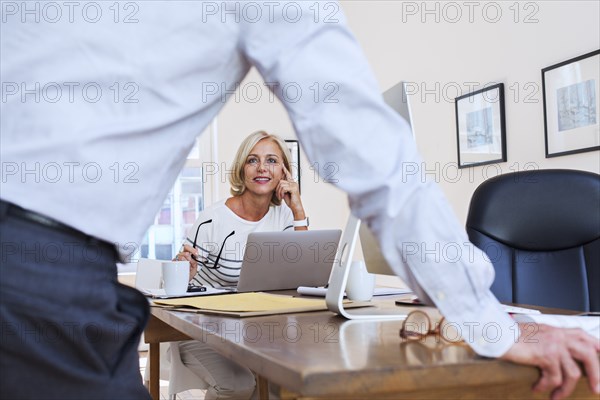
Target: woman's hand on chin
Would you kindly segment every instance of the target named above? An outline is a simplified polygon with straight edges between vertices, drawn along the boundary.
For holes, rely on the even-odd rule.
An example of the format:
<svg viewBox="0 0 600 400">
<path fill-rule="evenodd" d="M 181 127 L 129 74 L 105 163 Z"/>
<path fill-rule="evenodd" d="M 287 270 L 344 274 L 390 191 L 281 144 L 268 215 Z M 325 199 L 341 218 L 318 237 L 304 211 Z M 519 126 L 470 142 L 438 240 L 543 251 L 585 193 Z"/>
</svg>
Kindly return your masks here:
<svg viewBox="0 0 600 400">
<path fill-rule="evenodd" d="M 304 210 L 300 196 L 298 183 L 294 181 L 290 173 L 285 166 L 283 166 L 284 178 L 281 179 L 275 190 L 278 199 L 285 201 L 286 205 L 292 210 L 295 218 L 304 219 Z"/>
</svg>

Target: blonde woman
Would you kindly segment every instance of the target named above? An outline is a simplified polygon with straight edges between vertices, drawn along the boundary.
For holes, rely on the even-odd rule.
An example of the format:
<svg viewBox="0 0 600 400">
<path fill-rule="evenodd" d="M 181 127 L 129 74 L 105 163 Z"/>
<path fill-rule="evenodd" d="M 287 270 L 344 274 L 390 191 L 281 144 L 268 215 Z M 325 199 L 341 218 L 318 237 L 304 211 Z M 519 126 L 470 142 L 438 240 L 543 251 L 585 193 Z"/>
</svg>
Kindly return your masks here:
<svg viewBox="0 0 600 400">
<path fill-rule="evenodd" d="M 232 197 L 204 209 L 189 233 L 182 250 L 175 259 L 190 261 L 190 284 L 194 286 L 225 287 L 236 287 L 239 277 L 244 248 L 249 233 L 263 231 L 308 230 L 308 221 L 300 197 L 298 184 L 292 180 L 290 172 L 290 156 L 284 141 L 277 136 L 259 130 L 247 137 L 240 146 L 236 154 L 230 179 Z M 255 385 L 254 377 L 251 371 L 216 353 L 203 343 L 198 341 L 180 342 L 180 352 L 183 363 L 197 374 L 207 385 L 206 399 L 247 399 L 252 395 Z"/>
</svg>

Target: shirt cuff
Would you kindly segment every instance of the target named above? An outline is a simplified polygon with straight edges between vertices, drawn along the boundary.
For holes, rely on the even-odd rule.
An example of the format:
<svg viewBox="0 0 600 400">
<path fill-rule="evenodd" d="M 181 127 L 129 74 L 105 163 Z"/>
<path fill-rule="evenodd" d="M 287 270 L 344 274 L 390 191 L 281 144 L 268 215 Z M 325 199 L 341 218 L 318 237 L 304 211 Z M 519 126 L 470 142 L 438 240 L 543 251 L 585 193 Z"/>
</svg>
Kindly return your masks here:
<svg viewBox="0 0 600 400">
<path fill-rule="evenodd" d="M 444 310 L 445 306 L 451 306 L 442 301 L 438 303 L 438 307 L 447 320 L 452 322 L 455 327 L 459 328 L 463 339 L 478 355 L 486 357 L 495 358 L 502 356 L 517 342 L 520 332 L 518 325 L 507 313 L 502 310 L 501 305 L 489 291 L 489 295 L 482 301 L 478 303 L 477 311 L 456 313 L 456 310 Z M 453 314 L 457 314 L 456 318 Z"/>
</svg>

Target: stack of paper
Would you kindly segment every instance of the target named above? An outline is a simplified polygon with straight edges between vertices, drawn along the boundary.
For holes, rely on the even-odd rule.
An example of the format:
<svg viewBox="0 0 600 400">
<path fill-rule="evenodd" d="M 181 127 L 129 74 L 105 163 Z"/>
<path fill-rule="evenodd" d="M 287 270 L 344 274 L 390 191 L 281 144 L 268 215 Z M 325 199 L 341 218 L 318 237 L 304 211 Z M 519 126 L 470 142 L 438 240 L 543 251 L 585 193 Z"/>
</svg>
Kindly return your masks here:
<svg viewBox="0 0 600 400">
<path fill-rule="evenodd" d="M 600 340 L 600 317 L 596 316 L 573 316 L 563 315 L 541 314 L 539 315 L 514 315 L 513 317 L 516 321 L 526 323 L 539 323 L 561 328 L 579 328 Z"/>
<path fill-rule="evenodd" d="M 395 295 L 408 294 L 412 293 L 412 289 L 402 288 L 380 287 L 376 287 L 373 292 L 373 296 L 380 296 Z M 297 288 L 297 292 L 302 295 L 308 296 L 325 297 L 327 293 L 328 288 L 322 287 L 309 287 L 301 286 Z"/>
</svg>

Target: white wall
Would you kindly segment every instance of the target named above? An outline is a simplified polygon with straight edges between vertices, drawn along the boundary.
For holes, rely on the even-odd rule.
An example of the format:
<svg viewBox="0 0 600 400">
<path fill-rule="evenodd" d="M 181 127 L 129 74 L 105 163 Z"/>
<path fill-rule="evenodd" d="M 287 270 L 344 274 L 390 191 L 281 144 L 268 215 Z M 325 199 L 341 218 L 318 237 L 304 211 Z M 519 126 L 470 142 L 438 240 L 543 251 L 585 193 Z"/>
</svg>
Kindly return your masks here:
<svg viewBox="0 0 600 400">
<path fill-rule="evenodd" d="M 430 178 L 437 178 L 461 220 L 465 220 L 471 194 L 486 177 L 521 169 L 526 165 L 542 168 L 569 168 L 600 172 L 600 155 L 598 151 L 549 159 L 545 159 L 541 69 L 600 48 L 600 1 L 473 2 L 470 22 L 469 9 L 463 1 L 453 2 L 347 1 L 342 3 L 350 25 L 372 66 L 383 91 L 402 80 L 413 82 L 419 89 L 411 98 L 411 102 L 417 143 L 429 170 L 434 170 L 438 162 L 439 172 L 430 174 Z M 505 101 L 508 162 L 485 167 L 464 168 L 459 179 L 455 167 L 457 160 L 454 97 L 472 91 L 473 81 L 480 87 L 493 82 L 503 82 L 505 86 Z M 524 19 L 538 21 L 525 24 Z M 496 10 L 502 13 L 497 17 Z"/>
<path fill-rule="evenodd" d="M 460 219 L 464 221 L 472 191 L 487 177 L 523 168 L 527 163 L 542 168 L 571 168 L 600 172 L 600 155 L 598 151 L 549 159 L 544 159 L 544 132 L 540 69 L 600 48 L 600 3 L 596 1 L 496 2 L 471 2 L 472 16 L 464 2 L 345 1 L 342 5 L 349 23 L 372 66 L 383 92 L 401 80 L 414 82 L 422 89 L 411 98 L 417 142 L 430 170 L 439 165 L 438 179 Z M 463 170 L 460 179 L 456 179 L 456 138 L 454 110 L 454 97 L 472 90 L 467 87 L 476 81 L 480 87 L 491 82 L 505 83 L 508 162 L 491 167 L 477 167 Z M 253 70 L 241 86 L 248 93 L 229 102 L 219 116 L 219 160 L 229 164 L 241 140 L 250 133 L 261 128 L 289 139 L 295 138 L 292 127 L 282 106 L 275 100 L 271 101 L 259 75 Z M 343 193 L 314 177 L 307 161 L 302 159 L 302 192 L 306 210 L 315 228 L 343 227 L 348 214 L 347 202 Z M 256 84 L 264 88 L 260 101 L 247 101 L 255 96 L 250 89 Z M 223 176 L 219 191 L 221 198 L 228 196 L 228 184 Z M 422 14 L 425 6 L 434 14 Z M 526 17 L 537 22 L 523 23 Z M 518 8 L 519 12 L 517 23 L 515 12 Z"/>
</svg>

